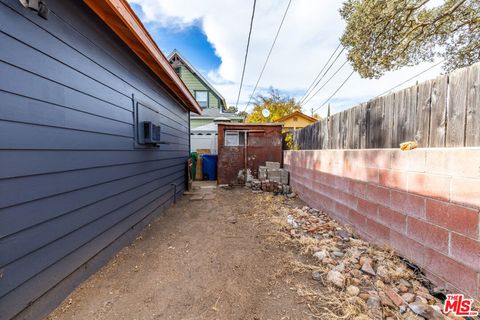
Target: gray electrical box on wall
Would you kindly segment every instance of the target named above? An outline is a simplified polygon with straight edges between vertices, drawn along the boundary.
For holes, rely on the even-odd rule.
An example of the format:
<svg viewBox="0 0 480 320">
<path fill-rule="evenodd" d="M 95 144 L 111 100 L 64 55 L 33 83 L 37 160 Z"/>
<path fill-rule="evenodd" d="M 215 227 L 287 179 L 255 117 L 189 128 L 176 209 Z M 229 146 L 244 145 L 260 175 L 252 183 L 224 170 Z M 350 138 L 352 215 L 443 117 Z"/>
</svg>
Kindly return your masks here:
<svg viewBox="0 0 480 320">
<path fill-rule="evenodd" d="M 141 124 L 143 124 L 143 133 L 144 143 L 147 144 L 155 144 L 155 145 L 160 143 L 160 126 L 156 125 L 149 121 L 145 121 Z"/>
<path fill-rule="evenodd" d="M 135 106 L 135 118 L 136 130 L 135 134 L 136 146 L 141 148 L 150 147 L 157 147 L 160 143 L 160 116 L 159 112 L 155 109 L 145 105 L 139 102 L 137 102 Z"/>
</svg>

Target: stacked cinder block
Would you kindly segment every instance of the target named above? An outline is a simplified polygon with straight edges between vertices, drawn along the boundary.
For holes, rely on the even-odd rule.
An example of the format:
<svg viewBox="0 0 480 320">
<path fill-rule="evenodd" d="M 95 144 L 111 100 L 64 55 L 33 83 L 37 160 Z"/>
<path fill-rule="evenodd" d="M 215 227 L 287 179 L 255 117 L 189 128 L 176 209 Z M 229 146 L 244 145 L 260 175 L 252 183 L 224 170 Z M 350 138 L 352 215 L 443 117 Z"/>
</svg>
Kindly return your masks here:
<svg viewBox="0 0 480 320">
<path fill-rule="evenodd" d="M 267 170 L 270 169 L 280 169 L 280 163 L 278 162 L 274 162 L 266 161 L 266 166 Z"/>
<path fill-rule="evenodd" d="M 289 172 L 285 169 L 280 169 L 280 162 L 273 162 L 267 161 L 265 166 L 259 166 L 258 173 L 258 180 L 254 179 L 249 185 L 254 191 L 260 190 L 285 194 L 289 194 L 291 190 L 289 186 Z"/>
<path fill-rule="evenodd" d="M 267 167 L 265 166 L 260 166 L 259 168 L 258 179 L 261 181 L 267 180 Z"/>
</svg>

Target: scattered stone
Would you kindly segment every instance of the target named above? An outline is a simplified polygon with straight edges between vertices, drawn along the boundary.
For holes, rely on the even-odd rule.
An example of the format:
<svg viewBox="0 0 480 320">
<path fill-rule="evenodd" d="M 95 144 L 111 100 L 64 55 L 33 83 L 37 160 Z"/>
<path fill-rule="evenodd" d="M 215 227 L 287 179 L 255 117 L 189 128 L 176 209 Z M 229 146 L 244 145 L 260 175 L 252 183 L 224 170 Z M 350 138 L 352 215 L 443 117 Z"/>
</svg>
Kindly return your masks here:
<svg viewBox="0 0 480 320">
<path fill-rule="evenodd" d="M 334 251 L 333 254 L 335 257 L 343 257 L 344 255 L 344 253 L 340 251 Z"/>
<path fill-rule="evenodd" d="M 290 231 L 290 235 L 295 238 L 299 238 L 301 236 L 297 230 L 295 229 L 291 229 Z"/>
<path fill-rule="evenodd" d="M 411 293 L 406 293 L 401 296 L 403 300 L 408 303 L 413 303 L 411 302 L 415 301 L 415 297 L 416 298 L 415 294 Z"/>
<path fill-rule="evenodd" d="M 380 289 L 383 289 L 385 286 L 385 284 L 379 279 L 375 281 L 375 286 Z"/>
<path fill-rule="evenodd" d="M 367 302 L 367 306 L 371 309 L 375 309 L 380 308 L 381 304 L 381 301 L 379 297 L 377 296 L 369 295 Z"/>
<path fill-rule="evenodd" d="M 321 281 L 322 279 L 320 272 L 316 271 L 312 272 L 312 279 L 316 281 Z"/>
<path fill-rule="evenodd" d="M 341 263 L 336 266 L 335 266 L 333 270 L 340 272 L 343 272 L 345 270 L 345 266 L 343 262 Z"/>
<path fill-rule="evenodd" d="M 354 259 L 355 259 L 357 262 L 362 253 L 357 247 L 353 247 L 348 249 L 347 248 L 347 253 Z"/>
<path fill-rule="evenodd" d="M 353 278 L 357 278 L 357 279 L 361 278 L 363 274 L 362 273 L 361 271 L 357 269 L 354 269 L 350 271 L 350 275 L 351 274 Z"/>
<path fill-rule="evenodd" d="M 322 261 L 324 259 L 328 257 L 328 252 L 325 250 L 321 250 L 323 251 L 318 251 L 313 254 L 313 257 L 320 261 Z"/>
<path fill-rule="evenodd" d="M 422 291 L 418 291 L 417 294 L 419 296 L 424 298 L 428 301 L 431 301 L 436 299 L 433 296 L 426 292 Z"/>
<path fill-rule="evenodd" d="M 369 294 L 364 292 L 365 293 L 361 293 L 357 296 L 360 296 L 358 297 L 365 301 L 367 301 L 368 300 L 370 296 Z"/>
<path fill-rule="evenodd" d="M 359 286 L 361 284 L 361 280 L 357 278 L 351 278 L 350 281 L 351 284 L 357 286 Z"/>
<path fill-rule="evenodd" d="M 328 257 L 327 257 L 323 259 L 322 258 L 322 263 L 325 264 L 335 264 L 335 261 L 332 259 Z"/>
<path fill-rule="evenodd" d="M 348 295 L 353 296 L 358 296 L 360 292 L 360 290 L 357 286 L 351 285 L 347 287 L 346 291 Z"/>
<path fill-rule="evenodd" d="M 327 275 L 327 281 L 331 283 L 340 288 L 342 288 L 344 287 L 345 279 L 344 275 L 340 272 L 335 270 L 330 270 Z"/>
<path fill-rule="evenodd" d="M 229 217 L 227 220 L 228 222 L 232 224 L 236 224 L 237 222 L 237 218 L 233 216 L 234 217 Z"/>
<path fill-rule="evenodd" d="M 292 192 L 292 193 L 287 194 L 287 197 L 290 198 L 295 198 L 296 196 L 296 194 Z"/>
<path fill-rule="evenodd" d="M 346 231 L 342 229 L 336 232 L 336 235 L 340 237 L 342 240 L 346 241 L 350 240 L 350 233 L 349 233 Z"/>
<path fill-rule="evenodd" d="M 373 276 L 377 275 L 376 274 L 371 265 L 369 261 L 367 260 L 366 259 L 362 265 L 361 270 L 362 271 Z"/>
<path fill-rule="evenodd" d="M 372 259 L 367 256 L 362 256 L 359 258 L 359 262 L 361 266 L 362 265 L 366 262 L 368 262 L 371 266 L 373 262 Z"/>
<path fill-rule="evenodd" d="M 296 229 L 297 227 L 298 229 L 298 223 L 297 223 L 292 215 L 288 215 L 287 218 L 287 223 L 291 226 Z"/>
<path fill-rule="evenodd" d="M 394 304 L 398 307 L 404 303 L 402 298 L 395 292 L 390 288 L 389 287 L 385 287 L 384 290 L 385 294 L 392 300 Z"/>
<path fill-rule="evenodd" d="M 390 282 L 390 276 L 388 270 L 385 266 L 381 265 L 377 267 L 376 274 L 385 282 Z"/>
<path fill-rule="evenodd" d="M 385 293 L 381 291 L 379 294 L 380 300 L 383 306 L 387 306 L 391 308 L 395 308 L 396 307 L 394 303 L 389 299 Z"/>
<path fill-rule="evenodd" d="M 191 196 L 189 200 L 192 201 L 199 201 L 203 200 L 204 196 L 203 194 L 196 194 L 192 196 L 192 198 Z"/>
<path fill-rule="evenodd" d="M 412 286 L 410 282 L 402 278 L 399 280 L 400 284 L 401 284 L 408 288 L 411 288 Z"/>
<path fill-rule="evenodd" d="M 417 294 L 415 301 L 416 302 L 426 304 L 428 304 L 428 300 L 421 296 L 418 296 Z"/>
<path fill-rule="evenodd" d="M 429 305 L 424 303 L 414 302 L 416 303 L 411 303 L 409 306 L 412 311 L 416 314 L 428 320 L 443 320 L 444 316 Z"/>
<path fill-rule="evenodd" d="M 356 306 L 357 314 L 352 314 L 352 320 L 363 311 L 364 319 L 398 319 L 419 320 L 423 317 L 429 317 L 435 320 L 439 309 L 428 305 L 437 305 L 441 307 L 440 300 L 436 299 L 425 287 L 425 282 L 418 280 L 414 270 L 390 251 L 371 245 L 367 242 L 358 238 L 351 230 L 349 226 L 342 226 L 323 212 L 311 208 L 307 206 L 300 207 L 292 207 L 293 203 L 286 198 L 280 199 L 284 205 L 279 208 L 279 214 L 287 220 L 288 225 L 287 232 L 293 237 L 302 238 L 301 245 L 310 252 L 313 252 L 314 264 L 330 270 L 326 275 L 322 272 L 316 271 L 311 273 L 312 280 L 324 282 L 345 291 L 345 296 L 338 296 L 342 302 Z M 416 311 L 410 310 L 409 305 L 413 305 Z M 426 306 L 425 310 L 421 310 L 421 306 Z M 269 183 L 266 179 L 262 184 Z"/>
<path fill-rule="evenodd" d="M 398 288 L 401 293 L 405 293 L 409 291 L 409 288 L 402 284 L 400 284 L 399 283 Z"/>
</svg>

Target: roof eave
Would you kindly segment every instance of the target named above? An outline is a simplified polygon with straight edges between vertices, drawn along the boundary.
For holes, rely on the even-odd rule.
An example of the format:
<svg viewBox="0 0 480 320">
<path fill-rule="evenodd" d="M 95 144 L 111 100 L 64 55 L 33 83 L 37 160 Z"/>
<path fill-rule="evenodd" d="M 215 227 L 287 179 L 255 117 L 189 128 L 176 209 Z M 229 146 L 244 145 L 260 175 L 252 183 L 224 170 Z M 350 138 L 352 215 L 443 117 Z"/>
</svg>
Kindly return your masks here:
<svg viewBox="0 0 480 320">
<path fill-rule="evenodd" d="M 201 73 L 186 59 L 183 56 L 177 49 L 175 49 L 168 55 L 167 59 L 169 60 L 176 54 L 182 59 L 190 70 L 190 71 L 196 75 L 214 92 L 220 99 L 223 103 L 225 108 L 227 108 L 226 101 L 225 99 L 218 91 Z"/>
<path fill-rule="evenodd" d="M 125 0 L 105 0 L 101 1 L 93 0 L 83 0 L 87 5 L 95 13 L 109 26 L 111 30 L 117 34 L 120 38 L 146 65 L 166 86 L 185 107 L 194 113 L 201 114 L 202 112 L 200 107 L 195 99 L 183 82 L 175 72 L 142 23 Z"/>
</svg>

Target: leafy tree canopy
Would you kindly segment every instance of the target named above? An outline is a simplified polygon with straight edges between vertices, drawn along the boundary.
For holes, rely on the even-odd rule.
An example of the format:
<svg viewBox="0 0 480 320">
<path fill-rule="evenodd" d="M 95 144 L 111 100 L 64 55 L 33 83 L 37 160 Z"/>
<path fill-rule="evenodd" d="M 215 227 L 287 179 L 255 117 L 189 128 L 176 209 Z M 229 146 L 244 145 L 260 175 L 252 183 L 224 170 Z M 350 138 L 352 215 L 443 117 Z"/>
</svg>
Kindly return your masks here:
<svg viewBox="0 0 480 320">
<path fill-rule="evenodd" d="M 245 122 L 252 123 L 261 123 L 274 122 L 281 118 L 290 114 L 296 111 L 301 111 L 301 107 L 294 99 L 287 96 L 282 95 L 278 89 L 270 88 L 268 94 L 264 95 L 260 94 L 256 97 L 253 110 L 247 117 Z M 266 109 L 271 113 L 267 118 L 262 115 L 262 109 Z"/>
<path fill-rule="evenodd" d="M 440 4 L 435 0 L 346 0 L 340 10 L 340 14 L 346 22 L 346 27 L 340 41 L 348 52 L 348 59 L 352 62 L 353 68 L 364 78 L 380 78 L 386 71 L 395 70 L 405 66 L 415 65 L 424 61 L 432 61 L 436 55 L 445 58 L 444 69 L 448 71 L 461 67 L 470 65 L 480 60 L 480 0 L 445 0 Z"/>
<path fill-rule="evenodd" d="M 229 106 L 223 111 L 230 113 L 235 113 L 239 110 L 234 106 Z"/>
</svg>

